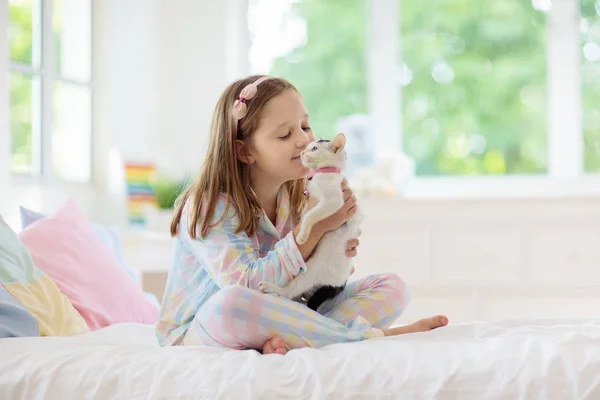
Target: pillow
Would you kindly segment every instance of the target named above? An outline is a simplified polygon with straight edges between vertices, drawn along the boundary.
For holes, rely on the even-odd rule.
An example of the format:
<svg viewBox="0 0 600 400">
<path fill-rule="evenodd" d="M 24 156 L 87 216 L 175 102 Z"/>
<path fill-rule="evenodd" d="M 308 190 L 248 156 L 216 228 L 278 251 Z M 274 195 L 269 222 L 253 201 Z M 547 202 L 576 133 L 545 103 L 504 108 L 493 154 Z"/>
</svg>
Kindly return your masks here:
<svg viewBox="0 0 600 400">
<path fill-rule="evenodd" d="M 124 258 L 121 242 L 121 238 L 117 229 L 96 224 L 92 224 L 92 228 L 95 234 L 103 245 L 110 251 L 117 261 L 120 267 L 129 275 L 132 280 L 136 281 L 136 277 L 134 272 L 126 262 Z M 21 225 L 23 230 L 27 228 L 30 225 L 39 220 L 47 217 L 48 216 L 20 206 Z"/>
<path fill-rule="evenodd" d="M 0 216 L 0 337 L 21 336 L 69 336 L 89 332 L 87 325 L 79 313 L 75 310 L 67 297 L 60 292 L 56 284 L 35 265 L 25 245 L 21 242 L 16 234 Z"/>
<path fill-rule="evenodd" d="M 134 322 L 156 324 L 158 317 L 158 310 L 144 295 L 142 291 L 127 275 L 94 233 L 92 226 L 73 201 L 69 201 L 53 215 L 39 220 L 20 233 L 21 239 L 29 249 L 36 265 L 52 278 L 85 320 L 90 329 L 94 330 L 120 322 Z"/>
<path fill-rule="evenodd" d="M 92 224 L 92 228 L 95 234 L 100 241 L 110 252 L 116 260 L 118 264 L 134 282 L 138 282 L 135 273 L 125 260 L 123 251 L 121 238 L 117 229 L 96 224 Z M 41 213 L 28 209 L 24 207 L 20 207 L 21 226 L 23 230 L 27 228 L 30 225 L 39 220 L 48 217 Z M 146 298 L 157 308 L 161 307 L 155 294 L 148 292 L 144 292 Z"/>
<path fill-rule="evenodd" d="M 20 337 L 39 336 L 39 329 L 37 320 L 18 300 L 9 293 L 3 285 L 0 285 L 0 338 L 15 337 Z"/>
</svg>

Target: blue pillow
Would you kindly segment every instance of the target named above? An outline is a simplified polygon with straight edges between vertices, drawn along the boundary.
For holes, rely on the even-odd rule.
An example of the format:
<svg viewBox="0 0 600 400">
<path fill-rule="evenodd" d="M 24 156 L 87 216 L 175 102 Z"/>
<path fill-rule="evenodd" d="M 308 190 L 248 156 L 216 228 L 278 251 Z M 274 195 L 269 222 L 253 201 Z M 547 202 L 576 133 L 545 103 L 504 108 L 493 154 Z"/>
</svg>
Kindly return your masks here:
<svg viewBox="0 0 600 400">
<path fill-rule="evenodd" d="M 39 336 L 38 320 L 16 299 L 8 292 L 2 284 L 0 284 L 0 338 L 17 337 L 35 337 Z"/>
</svg>

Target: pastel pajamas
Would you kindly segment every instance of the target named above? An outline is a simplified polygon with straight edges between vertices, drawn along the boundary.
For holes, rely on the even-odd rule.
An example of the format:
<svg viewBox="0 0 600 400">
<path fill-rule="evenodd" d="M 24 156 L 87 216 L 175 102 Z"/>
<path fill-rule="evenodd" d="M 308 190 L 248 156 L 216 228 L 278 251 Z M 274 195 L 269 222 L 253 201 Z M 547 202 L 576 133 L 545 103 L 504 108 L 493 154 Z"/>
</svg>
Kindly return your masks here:
<svg viewBox="0 0 600 400">
<path fill-rule="evenodd" d="M 383 336 L 381 329 L 389 327 L 399 316 L 406 303 L 403 281 L 393 275 L 374 275 L 349 284 L 336 298 L 325 303 L 315 312 L 304 305 L 275 295 L 266 294 L 241 286 L 230 286 L 220 291 L 205 304 L 193 320 L 183 342 L 185 345 L 200 344 L 240 349 L 247 348 L 261 349 L 267 340 L 275 336 L 282 336 L 289 348 L 311 347 L 316 348 L 335 343 L 358 341 Z"/>
<path fill-rule="evenodd" d="M 289 196 L 283 188 L 278 197 L 277 219 L 274 226 L 265 214 L 260 218 L 257 231 L 251 237 L 244 232 L 235 233 L 239 220 L 232 205 L 225 216 L 227 200 L 223 195 L 219 200 L 210 223 L 216 223 L 224 216 L 222 223 L 211 229 L 205 238 L 192 239 L 188 234 L 189 210 L 184 210 L 175 244 L 174 262 L 169 275 L 156 332 L 160 345 L 208 345 L 240 349 L 245 348 L 261 348 L 266 341 L 274 336 L 282 336 L 290 348 L 306 347 L 321 347 L 329 344 L 364 340 L 384 335 L 382 330 L 393 324 L 407 305 L 409 298 L 405 284 L 394 274 L 373 275 L 351 283 L 335 298 L 323 303 L 316 312 L 300 303 L 270 294 L 263 294 L 258 289 L 259 283 L 264 280 L 283 286 L 307 268 L 291 233 L 294 226 L 289 211 Z"/>
</svg>

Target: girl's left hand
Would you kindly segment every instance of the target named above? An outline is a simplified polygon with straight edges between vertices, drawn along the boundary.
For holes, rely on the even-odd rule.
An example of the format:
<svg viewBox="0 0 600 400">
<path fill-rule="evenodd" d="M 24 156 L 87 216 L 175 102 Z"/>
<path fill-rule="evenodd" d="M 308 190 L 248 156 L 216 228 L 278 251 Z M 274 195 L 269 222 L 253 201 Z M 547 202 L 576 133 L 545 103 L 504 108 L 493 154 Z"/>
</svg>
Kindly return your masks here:
<svg viewBox="0 0 600 400">
<path fill-rule="evenodd" d="M 359 240 L 357 239 L 352 239 L 348 241 L 346 251 L 346 256 L 351 258 L 356 256 L 357 254 L 357 248 L 359 244 Z"/>
</svg>

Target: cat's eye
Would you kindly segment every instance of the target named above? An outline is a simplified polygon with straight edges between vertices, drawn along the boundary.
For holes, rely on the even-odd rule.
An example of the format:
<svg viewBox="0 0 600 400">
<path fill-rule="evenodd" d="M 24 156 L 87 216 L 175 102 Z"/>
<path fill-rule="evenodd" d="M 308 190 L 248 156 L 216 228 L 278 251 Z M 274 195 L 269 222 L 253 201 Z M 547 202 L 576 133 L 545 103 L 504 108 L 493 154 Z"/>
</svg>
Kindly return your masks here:
<svg viewBox="0 0 600 400">
<path fill-rule="evenodd" d="M 315 151 L 319 148 L 317 146 L 313 146 L 315 147 L 311 148 L 311 151 Z"/>
</svg>

